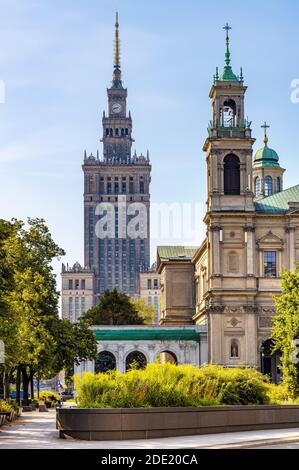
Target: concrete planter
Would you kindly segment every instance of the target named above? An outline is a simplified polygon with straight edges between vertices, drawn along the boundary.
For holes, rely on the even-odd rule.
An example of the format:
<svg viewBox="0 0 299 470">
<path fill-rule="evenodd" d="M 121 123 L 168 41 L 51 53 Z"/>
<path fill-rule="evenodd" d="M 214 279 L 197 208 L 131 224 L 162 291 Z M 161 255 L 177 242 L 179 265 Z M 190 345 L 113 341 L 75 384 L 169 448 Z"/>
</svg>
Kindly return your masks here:
<svg viewBox="0 0 299 470">
<path fill-rule="evenodd" d="M 142 439 L 177 436 L 266 429 L 299 427 L 299 405 L 288 405 L 284 406 L 274 405 L 268 406 L 234 406 L 186 408 L 182 407 L 173 408 L 123 409 L 86 409 L 74 408 L 68 409 L 58 408 L 56 424 L 61 438 L 69 437 L 86 440 L 111 440 Z"/>
</svg>

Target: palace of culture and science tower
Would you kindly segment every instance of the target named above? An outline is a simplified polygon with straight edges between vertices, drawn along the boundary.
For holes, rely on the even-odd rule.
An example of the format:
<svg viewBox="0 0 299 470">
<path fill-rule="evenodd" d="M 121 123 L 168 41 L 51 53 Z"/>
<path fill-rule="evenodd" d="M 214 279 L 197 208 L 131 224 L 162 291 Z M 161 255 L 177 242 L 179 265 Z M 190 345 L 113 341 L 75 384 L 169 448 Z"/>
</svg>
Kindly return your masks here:
<svg viewBox="0 0 299 470">
<path fill-rule="evenodd" d="M 99 295 L 106 290 L 115 288 L 134 297 L 139 290 L 139 274 L 148 270 L 150 261 L 150 243 L 149 239 L 150 217 L 150 196 L 149 192 L 151 168 L 148 150 L 145 156 L 132 153 L 132 120 L 131 113 L 127 111 L 127 90 L 123 85 L 120 65 L 119 32 L 118 16 L 116 13 L 114 64 L 113 77 L 111 87 L 107 89 L 108 101 L 108 114 L 103 111 L 102 128 L 103 157 L 100 158 L 98 150 L 96 156 L 85 153 L 82 167 L 84 175 L 84 269 L 78 262 L 72 267 L 62 265 L 62 311 L 65 318 L 76 321 L 81 314 L 95 304 Z"/>
</svg>

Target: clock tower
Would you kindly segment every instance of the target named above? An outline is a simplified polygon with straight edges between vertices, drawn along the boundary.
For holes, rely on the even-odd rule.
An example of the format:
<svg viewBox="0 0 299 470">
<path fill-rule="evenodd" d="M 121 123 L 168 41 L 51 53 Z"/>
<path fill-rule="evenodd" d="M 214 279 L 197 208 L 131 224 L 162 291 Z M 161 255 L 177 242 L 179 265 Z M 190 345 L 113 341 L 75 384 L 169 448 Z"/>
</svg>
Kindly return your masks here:
<svg viewBox="0 0 299 470">
<path fill-rule="evenodd" d="M 147 271 L 150 264 L 150 192 L 149 194 L 151 168 L 148 150 L 146 155 L 137 155 L 136 150 L 132 155 L 132 123 L 131 114 L 127 112 L 127 90 L 123 85 L 120 63 L 119 42 L 119 30 L 118 15 L 116 14 L 113 76 L 111 86 L 107 89 L 108 101 L 108 113 L 103 112 L 101 141 L 103 145 L 103 154 L 100 158 L 99 150 L 95 155 L 85 152 L 83 165 L 84 179 L 84 211 L 85 251 L 85 266 L 94 273 L 95 291 L 95 299 L 107 289 L 111 290 L 115 288 L 132 296 L 136 296 L 139 291 L 139 277 L 140 271 Z"/>
<path fill-rule="evenodd" d="M 130 111 L 127 116 L 126 105 L 127 89 L 123 87 L 121 76 L 119 42 L 119 31 L 118 14 L 116 14 L 115 33 L 115 48 L 114 63 L 113 78 L 111 87 L 107 89 L 108 99 L 108 117 L 104 111 L 102 120 L 103 130 L 103 136 L 101 140 L 103 143 L 103 149 L 104 159 L 109 162 L 128 163 L 131 161 L 131 151 L 133 139 L 132 138 L 132 121 Z"/>
</svg>

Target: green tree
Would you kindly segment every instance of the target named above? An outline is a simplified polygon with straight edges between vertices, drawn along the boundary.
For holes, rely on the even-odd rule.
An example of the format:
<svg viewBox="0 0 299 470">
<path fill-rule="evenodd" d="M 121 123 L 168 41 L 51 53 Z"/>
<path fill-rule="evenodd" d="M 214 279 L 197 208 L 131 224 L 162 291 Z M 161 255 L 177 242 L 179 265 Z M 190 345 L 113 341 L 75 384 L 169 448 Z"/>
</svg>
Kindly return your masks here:
<svg viewBox="0 0 299 470">
<path fill-rule="evenodd" d="M 29 385 L 33 396 L 33 378 L 37 373 L 39 377 L 51 378 L 63 368 L 86 359 L 94 359 L 96 352 L 96 340 L 85 321 L 74 325 L 67 321 L 59 319 L 58 310 L 59 293 L 56 288 L 56 279 L 53 272 L 52 263 L 55 258 L 59 258 L 64 252 L 54 241 L 47 227 L 42 219 L 28 219 L 28 228 L 24 228 L 24 222 L 14 220 L 10 226 L 4 223 L 0 224 L 0 247 L 5 263 L 0 261 L 0 316 L 2 316 L 0 338 L 4 340 L 6 351 L 5 362 L 3 366 L 6 396 L 8 396 L 8 385 L 12 374 L 16 373 L 16 388 L 18 397 L 21 377 L 23 383 L 24 403 L 28 402 L 29 394 Z"/>
<path fill-rule="evenodd" d="M 281 350 L 282 354 L 281 363 L 282 363 L 283 381 L 287 386 L 290 394 L 294 398 L 299 396 L 299 364 L 295 364 L 293 359 L 294 355 L 294 340 L 299 338 L 299 266 L 294 272 L 284 272 L 282 276 L 281 286 L 282 290 L 281 294 L 275 297 L 275 302 L 277 313 L 273 319 L 273 324 L 271 336 L 273 341 L 273 352 Z"/>
<path fill-rule="evenodd" d="M 20 223 L 16 221 L 9 222 L 1 219 L 0 222 L 0 338 L 3 342 L 5 347 L 5 360 L 4 364 L 0 364 L 0 371 L 2 376 L 4 397 L 8 399 L 9 393 L 9 386 L 10 380 L 14 371 L 14 367 L 17 361 L 19 349 L 19 344 L 16 340 L 18 328 L 18 316 L 11 308 L 9 301 L 9 295 L 13 290 L 15 286 L 14 279 L 14 271 L 8 260 L 7 251 L 6 246 L 11 237 L 16 234 L 20 227 Z"/>
<path fill-rule="evenodd" d="M 139 325 L 144 324 L 144 319 L 139 315 L 136 307 L 129 296 L 114 289 L 113 291 L 106 290 L 101 296 L 97 305 L 86 312 L 82 318 L 87 321 L 91 325 Z"/>
<path fill-rule="evenodd" d="M 153 306 L 151 306 L 147 305 L 145 300 L 144 298 L 140 298 L 138 299 L 133 299 L 131 300 L 137 311 L 139 316 L 143 318 L 145 324 L 152 324 L 155 317 L 155 310 Z"/>
</svg>

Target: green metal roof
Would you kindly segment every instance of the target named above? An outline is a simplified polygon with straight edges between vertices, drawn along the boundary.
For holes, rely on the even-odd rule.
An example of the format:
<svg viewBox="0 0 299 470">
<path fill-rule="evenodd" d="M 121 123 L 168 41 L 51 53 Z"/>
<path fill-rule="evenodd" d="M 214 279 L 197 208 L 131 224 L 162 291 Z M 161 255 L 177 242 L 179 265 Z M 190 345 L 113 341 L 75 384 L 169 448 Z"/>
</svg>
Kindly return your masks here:
<svg viewBox="0 0 299 470">
<path fill-rule="evenodd" d="M 219 80 L 222 81 L 240 81 L 240 78 L 236 75 L 234 73 L 231 66 L 225 66 L 224 69 L 223 73 L 220 75 Z"/>
<path fill-rule="evenodd" d="M 265 144 L 265 146 L 257 151 L 254 158 L 254 162 L 253 166 L 256 167 L 279 167 L 279 157 L 276 151 L 270 148 L 269 148 L 267 144 Z"/>
<path fill-rule="evenodd" d="M 289 211 L 289 207 L 288 202 L 299 202 L 299 184 L 283 191 L 262 199 L 255 202 L 256 211 L 260 213 L 284 213 Z"/>
<path fill-rule="evenodd" d="M 196 330 L 192 329 L 172 329 L 170 330 L 165 327 L 161 327 L 161 329 L 154 329 L 156 330 L 148 329 L 125 329 L 125 325 L 123 329 L 119 329 L 113 330 L 110 329 L 106 330 L 93 330 L 97 341 L 137 341 L 148 340 L 163 341 L 174 340 L 195 341 L 199 342 L 200 338 L 199 334 Z"/>
<path fill-rule="evenodd" d="M 158 254 L 161 260 L 161 261 L 180 260 L 191 260 L 194 255 L 198 249 L 200 247 L 194 246 L 158 246 L 157 248 Z"/>
</svg>

